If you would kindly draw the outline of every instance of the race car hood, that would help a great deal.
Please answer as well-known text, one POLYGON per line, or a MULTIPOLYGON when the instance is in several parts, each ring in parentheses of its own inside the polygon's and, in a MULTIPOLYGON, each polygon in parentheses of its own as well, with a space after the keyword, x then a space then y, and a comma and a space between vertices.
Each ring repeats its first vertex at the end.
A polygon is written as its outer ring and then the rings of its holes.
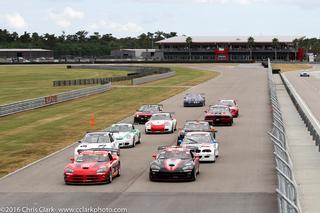
POLYGON ((163 125, 167 122, 171 122, 168 120, 153 120, 155 121, 150 121, 150 124, 153 125, 163 125))
POLYGON ((204 143, 202 144, 182 144, 182 147, 184 147, 192 149, 197 148, 197 149, 206 148, 214 148, 213 144, 208 143, 204 143))
POLYGON ((193 164, 193 161, 188 159, 189 160, 175 159, 159 159, 152 162, 154 163, 151 163, 160 167, 160 171, 171 172, 183 171, 183 167, 184 168, 186 164, 191 163, 189 164, 193 164))
POLYGON ((74 170, 74 173, 80 173, 95 172, 99 169, 107 166, 107 163, 105 162, 76 162, 68 164, 66 168, 70 168, 74 170))
POLYGON ((122 140, 126 138, 124 137, 128 137, 127 136, 132 134, 129 132, 117 132, 112 134, 114 139, 117 140, 122 140))

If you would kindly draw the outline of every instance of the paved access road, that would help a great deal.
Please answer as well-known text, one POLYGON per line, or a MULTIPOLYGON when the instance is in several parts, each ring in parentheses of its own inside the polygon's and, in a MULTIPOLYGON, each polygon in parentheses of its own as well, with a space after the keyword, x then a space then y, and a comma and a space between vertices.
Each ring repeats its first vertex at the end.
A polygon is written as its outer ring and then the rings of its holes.
MULTIPOLYGON (((201 164, 200 173, 196 182, 150 182, 148 178, 148 164, 152 160, 151 155, 156 149, 158 145, 175 144, 177 134, 153 135, 142 135, 142 144, 132 149, 123 149, 121 153, 121 177, 114 179, 113 184, 88 186, 65 186, 63 180, 63 168, 72 154, 74 147, 70 148, 0 181, 0 206, 63 207, 79 207, 84 206, 113 208, 118 207, 128 208, 128 212, 208 212, 226 213, 230 212, 245 213, 269 213, 277 211, 277 203, 275 191, 276 185, 275 165, 273 159, 273 151, 266 132, 271 128, 271 111, 269 101, 266 70, 257 65, 231 66, 206 65, 183 65, 190 67, 201 69, 221 71, 221 76, 192 88, 185 92, 202 92, 207 94, 207 105, 216 103, 220 98, 236 98, 240 106, 240 116, 236 119, 233 127, 217 127, 218 131, 217 137, 220 143, 220 156, 215 164, 201 164)), ((186 119, 203 119, 205 108, 182 108, 183 93, 163 101, 165 111, 176 112, 179 127, 181 127, 186 119)), ((138 127, 143 131, 143 126, 138 127)))

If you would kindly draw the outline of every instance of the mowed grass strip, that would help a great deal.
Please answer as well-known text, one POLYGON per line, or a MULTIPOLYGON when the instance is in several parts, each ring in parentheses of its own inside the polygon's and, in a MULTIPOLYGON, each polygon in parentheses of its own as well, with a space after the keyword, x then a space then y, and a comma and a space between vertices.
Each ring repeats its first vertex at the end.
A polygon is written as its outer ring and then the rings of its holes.
POLYGON ((286 72, 293 71, 304 70, 312 68, 312 66, 307 64, 272 64, 272 67, 275 69, 281 69, 281 72, 286 72))
MULTIPOLYGON (((0 118, 0 176, 3 176, 11 172, 60 149, 82 138, 86 131, 100 130, 133 114, 138 107, 144 103, 157 103, 183 91, 187 88, 169 87, 149 87, 115 88, 109 92, 55 105, 9 116, 0 118), (95 119, 95 128, 91 129, 90 121, 92 113, 94 113, 95 119)), ((168 85, 191 85, 211 79, 219 74, 215 72, 192 70, 190 69, 174 68, 177 72, 177 76, 152 83, 159 86, 168 85)))
POLYGON ((52 80, 68 80, 90 78, 101 78, 127 75, 128 71, 115 71, 99 69, 66 69, 65 65, 37 66, 11 66, 0 66, 0 105, 24 100, 64 92, 94 85, 76 86, 52 87, 52 80))

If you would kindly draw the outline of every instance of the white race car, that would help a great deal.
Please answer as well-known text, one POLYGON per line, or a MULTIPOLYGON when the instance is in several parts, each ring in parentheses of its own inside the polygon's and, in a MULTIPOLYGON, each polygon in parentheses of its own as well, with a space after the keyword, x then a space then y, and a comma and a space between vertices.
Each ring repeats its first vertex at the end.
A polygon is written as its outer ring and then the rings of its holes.
POLYGON ((126 123, 119 123, 117 124, 113 124, 110 130, 109 131, 112 135, 116 142, 117 141, 119 145, 119 147, 135 147, 136 143, 140 143, 141 141, 141 135, 140 130, 136 129, 135 129, 134 125, 126 123))
POLYGON ((146 134, 151 133, 173 133, 176 129, 177 125, 177 121, 173 115, 172 113, 167 113, 163 112, 161 113, 156 113, 152 115, 150 119, 145 125, 145 130, 146 134))
POLYGON ((78 142, 81 143, 77 146, 74 152, 74 157, 76 158, 80 153, 84 151, 89 150, 100 151, 98 150, 105 151, 109 151, 118 155, 119 157, 120 153, 120 150, 118 142, 114 140, 112 134, 108 132, 94 132, 90 133, 87 133, 83 139, 78 142))
POLYGON ((213 133, 209 132, 187 132, 181 144, 181 146, 195 150, 195 152, 199 154, 200 160, 201 161, 206 161, 215 162, 217 157, 219 156, 219 145, 217 141, 215 139, 213 133))

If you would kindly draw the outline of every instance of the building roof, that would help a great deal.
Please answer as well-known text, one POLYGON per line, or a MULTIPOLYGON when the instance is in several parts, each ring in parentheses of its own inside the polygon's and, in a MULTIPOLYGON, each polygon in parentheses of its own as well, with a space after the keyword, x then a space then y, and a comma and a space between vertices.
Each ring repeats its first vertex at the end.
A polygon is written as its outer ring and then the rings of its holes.
POLYGON ((0 49, 0 52, 49 52, 53 50, 40 49, 36 49, 30 48, 32 49, 26 48, 21 48, 17 49, 13 48, 9 48, 5 49, 0 49))
MULTIPOLYGON (((250 36, 190 36, 192 39, 192 43, 247 43, 250 36)), ((304 36, 251 36, 254 38, 254 42, 257 43, 271 43, 274 38, 278 38, 279 42, 289 43, 296 39, 301 40, 299 39, 304 39, 304 36)), ((166 39, 156 42, 160 44, 181 43, 186 43, 186 40, 187 36, 177 36, 170 38, 166 39)))

